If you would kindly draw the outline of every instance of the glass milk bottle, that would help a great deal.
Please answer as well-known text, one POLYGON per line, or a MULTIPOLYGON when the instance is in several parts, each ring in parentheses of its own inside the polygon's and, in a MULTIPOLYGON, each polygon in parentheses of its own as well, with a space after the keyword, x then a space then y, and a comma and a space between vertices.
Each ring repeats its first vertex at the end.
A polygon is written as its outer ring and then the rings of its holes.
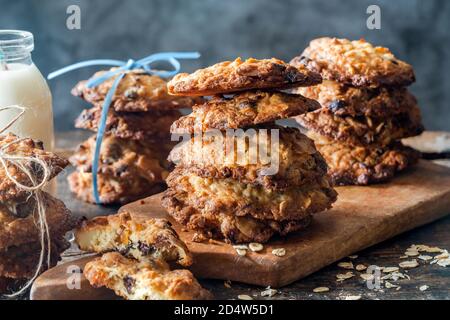
MULTIPOLYGON (((11 30, 0 30, 0 107, 5 107, 13 105, 18 105, 26 108, 25 114, 6 132, 11 132, 21 137, 29 137, 43 142, 45 149, 51 151, 54 147, 54 140, 52 98, 49 88, 44 78, 32 61, 31 54, 34 48, 34 41, 33 36, 30 32, 11 30)), ((14 109, 0 112, 0 128, 4 127, 20 112, 14 109)))

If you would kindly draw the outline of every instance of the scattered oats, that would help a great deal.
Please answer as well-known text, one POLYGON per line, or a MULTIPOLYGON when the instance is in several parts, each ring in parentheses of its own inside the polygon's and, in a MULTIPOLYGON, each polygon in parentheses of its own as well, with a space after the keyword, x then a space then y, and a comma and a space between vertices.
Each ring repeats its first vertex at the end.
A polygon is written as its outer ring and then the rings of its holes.
POLYGON ((374 275, 372 274, 366 273, 362 273, 364 274, 360 274, 360 277, 363 279, 367 281, 374 279, 374 275))
POLYGON ((237 254, 240 256, 246 256, 247 250, 243 249, 236 249, 237 254))
POLYGON ((449 258, 449 254, 447 250, 444 251, 444 252, 440 254, 435 256, 434 258, 438 260, 445 259, 449 258))
POLYGON ((439 266, 446 267, 450 265, 450 258, 446 258, 448 259, 441 259, 437 261, 437 263, 439 266))
POLYGON ((344 274, 337 274, 336 277, 338 282, 341 282, 345 280, 349 279, 355 276, 353 273, 354 272, 348 272, 344 274))
POLYGON ((424 286, 420 286, 419 289, 421 291, 425 291, 430 287, 426 285, 422 285, 424 286))
POLYGON ((383 273, 390 273, 399 271, 399 268, 397 267, 385 267, 382 269, 383 273))
POLYGON ((444 251, 443 249, 436 247, 432 247, 425 245, 418 245, 414 247, 417 248, 415 249, 422 252, 433 253, 440 253, 444 251))
POLYGON ((411 278, 407 275, 399 272, 393 272, 381 277, 381 280, 391 280, 396 281, 400 279, 405 279, 405 278, 409 279, 411 278))
POLYGON ((428 261, 432 259, 434 257, 427 255, 420 255, 419 254, 418 259, 425 261, 428 261))
POLYGON ((263 250, 264 248, 264 246, 262 244, 258 243, 250 243, 249 245, 249 249, 254 252, 259 252, 263 250))
POLYGON ((394 288, 399 288, 399 286, 391 283, 387 281, 385 281, 385 288, 389 289, 394 288))
POLYGON ((434 259, 436 260, 432 260, 430 263, 430 265, 433 264, 437 263, 439 260, 440 259, 434 259))
POLYGON ((407 250, 404 254, 409 257, 419 256, 418 255, 420 254, 419 251, 413 250, 407 250))
POLYGON ((414 268, 419 266, 419 264, 416 259, 412 259, 414 260, 410 260, 404 261, 400 263, 399 264, 400 267, 406 269, 414 268))
POLYGON ((313 290, 314 293, 319 293, 328 292, 330 289, 327 287, 318 287, 314 289, 313 290))
POLYGON ((272 250, 272 254, 279 257, 285 256, 286 252, 287 251, 283 248, 277 248, 279 249, 274 249, 272 250))
POLYGON ((238 249, 243 250, 247 250, 249 249, 248 245, 244 244, 240 245, 233 245, 233 248, 237 250, 238 249))
POLYGON ((224 286, 227 288, 231 288, 231 281, 230 280, 226 280, 225 282, 224 280, 224 286))
POLYGON ((358 258, 358 255, 352 255, 348 256, 348 258, 353 260, 358 258))
POLYGON ((271 297, 275 296, 278 292, 276 289, 272 289, 270 286, 265 289, 267 290, 262 291, 261 294, 262 297, 271 297))
POLYGON ((361 299, 361 295, 355 295, 353 296, 347 296, 346 295, 345 300, 359 300, 361 299))
POLYGON ((401 256, 398 258, 403 259, 410 258, 406 255, 401 256))
POLYGON ((243 295, 238 295, 238 299, 241 300, 253 300, 253 299, 252 297, 248 295, 242 294, 243 295))
POLYGON ((339 267, 346 269, 354 269, 353 263, 351 262, 339 262, 338 264, 338 268, 339 267))
POLYGON ((363 271, 367 269, 367 266, 366 266, 362 264, 358 264, 356 267, 356 270, 359 271, 363 271))
POLYGON ((402 288, 400 286, 397 286, 396 291, 398 291, 402 288))

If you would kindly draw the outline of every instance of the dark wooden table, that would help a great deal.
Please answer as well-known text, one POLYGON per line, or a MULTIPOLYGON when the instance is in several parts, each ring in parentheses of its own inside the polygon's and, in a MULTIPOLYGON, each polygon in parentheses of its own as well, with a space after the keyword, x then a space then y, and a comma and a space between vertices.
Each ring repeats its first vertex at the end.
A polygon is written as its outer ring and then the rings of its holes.
MULTIPOLYGON (((329 266, 318 272, 289 286, 279 289, 277 294, 269 299, 320 299, 344 300, 353 298, 370 299, 450 299, 450 266, 445 268, 434 264, 432 265, 421 261, 419 267, 409 270, 407 275, 411 278, 388 282, 401 287, 374 289, 368 289, 366 281, 359 276, 360 272, 353 270, 347 270, 337 266, 337 264, 329 266), (336 275, 344 273, 349 271, 353 271, 356 276, 342 282, 336 282, 336 275), (314 293, 313 289, 318 287, 328 287, 330 291, 322 293, 314 293), (428 290, 422 291, 418 288, 428 286, 428 290)), ((352 261, 355 266, 358 264, 373 265, 384 267, 398 266, 400 262, 405 260, 400 258, 408 247, 414 244, 424 244, 450 250, 450 216, 441 220, 402 235, 359 253, 357 259, 345 259, 345 261, 352 261)), ((58 177, 58 197, 65 202, 74 215, 91 217, 113 213, 119 208, 90 205, 77 200, 71 195, 65 179, 72 169, 71 168, 58 177)), ((206 280, 202 282, 204 286, 211 290, 217 299, 238 299, 238 295, 247 295, 255 299, 268 299, 260 295, 264 288, 235 283, 226 286, 222 280, 206 280)), ((87 132, 69 132, 58 134, 57 143, 58 149, 67 150, 72 149, 87 136, 87 132)))

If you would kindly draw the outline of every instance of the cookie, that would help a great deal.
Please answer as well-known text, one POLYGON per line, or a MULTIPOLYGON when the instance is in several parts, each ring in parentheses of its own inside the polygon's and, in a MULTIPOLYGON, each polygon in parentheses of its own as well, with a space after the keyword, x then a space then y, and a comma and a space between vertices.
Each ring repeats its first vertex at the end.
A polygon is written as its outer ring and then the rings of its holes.
POLYGON ((285 89, 294 87, 314 85, 321 82, 321 78, 318 73, 310 71, 303 66, 295 67, 291 66, 280 60, 274 58, 260 60, 251 58, 244 61, 239 58, 235 59, 237 60, 221 62, 207 68, 198 70, 192 74, 182 73, 175 76, 168 84, 169 93, 174 95, 191 96, 207 96, 219 94, 224 94, 255 89, 285 89))
POLYGON ((263 219, 256 219, 250 216, 237 216, 230 212, 225 211, 221 212, 214 212, 198 209, 189 203, 189 198, 188 193, 168 189, 163 196, 163 204, 167 209, 175 220, 186 228, 196 232, 196 236, 195 241, 210 239, 222 240, 233 243, 247 243, 251 242, 264 243, 276 235, 284 236, 291 233, 305 229, 311 223, 311 215, 298 220, 287 220, 279 221, 263 219))
MULTIPOLYGON (((163 79, 155 75, 151 75, 142 70, 134 70, 126 73, 124 77, 119 84, 112 99, 111 108, 118 112, 145 112, 153 110, 167 110, 185 108, 189 108, 196 103, 200 103, 201 99, 197 98, 172 96, 168 94, 167 86, 167 82, 163 79)), ((95 105, 103 103, 117 76, 107 80, 98 86, 91 88, 86 87, 87 81, 82 81, 73 88, 72 94, 81 98, 90 103, 95 105)), ((93 79, 103 75, 108 71, 101 71, 94 74, 93 79)), ((111 71, 115 70, 114 67, 111 71)))
POLYGON ((133 217, 127 212, 123 212, 117 215, 97 217, 89 221, 85 221, 81 227, 76 230, 75 237, 77 244, 81 250, 90 252, 103 253, 113 251, 119 252, 125 256, 141 261, 154 260, 162 260, 166 262, 177 262, 183 266, 188 266, 192 264, 192 256, 185 245, 179 238, 177 234, 166 219, 146 219, 133 217))
POLYGON ((212 129, 216 129, 220 130, 244 128, 281 119, 288 118, 316 110, 320 108, 320 104, 315 101, 299 95, 278 92, 258 91, 248 91, 229 97, 215 96, 210 100, 201 105, 196 105, 193 109, 192 113, 175 121, 171 127, 171 132, 180 134, 187 133, 191 134, 208 131, 212 129))
POLYGON ((312 71, 320 73, 324 80, 332 80, 358 87, 374 87, 389 86, 398 87, 407 86, 411 84, 415 81, 415 75, 412 66, 396 58, 389 49, 384 47, 374 46, 362 39, 353 41, 342 39, 325 37, 313 40, 300 56, 293 59, 290 63, 296 67, 306 67, 312 71))
MULTIPOLYGON (((16 246, 9 247, 7 250, 0 250, 0 277, 3 277, 13 279, 28 279, 32 278, 36 271, 39 262, 41 250, 41 246, 40 242, 29 242, 16 246)), ((47 259, 43 259, 45 260, 41 270, 43 271, 56 265, 60 258, 61 253, 70 247, 70 243, 63 238, 51 239, 50 265, 47 265, 47 259)), ((44 256, 47 257, 47 249, 44 256)))
POLYGON ((260 154, 251 152, 250 150, 257 150, 249 140, 221 133, 217 136, 211 135, 196 136, 187 141, 179 143, 171 152, 168 159, 178 165, 186 168, 200 177, 218 179, 232 179, 241 183, 257 185, 272 190, 282 190, 294 186, 299 186, 318 179, 326 174, 327 168, 325 161, 315 148, 314 143, 297 129, 278 126, 268 126, 255 129, 252 140, 255 144, 257 139, 261 148, 259 149, 260 154), (276 130, 273 135, 274 139, 272 139, 272 130, 276 130), (267 151, 263 151, 264 144, 267 151), (234 146, 233 150, 230 146, 234 146))
POLYGON ((414 106, 409 112, 390 117, 373 118, 365 116, 354 117, 344 116, 342 117, 334 115, 329 109, 323 109, 300 116, 296 117, 297 122, 308 129, 330 138, 350 145, 361 146, 375 145, 380 146, 390 145, 393 141, 408 137, 419 135, 424 129, 421 120, 420 108, 414 106))
MULTIPOLYGON (((32 206, 33 210, 25 217, 17 217, 5 204, 0 204, 0 251, 12 246, 18 246, 30 242, 37 242, 40 238, 40 231, 36 223, 38 217, 38 213, 35 205, 32 206)), ((70 212, 66 207, 62 201, 54 198, 48 194, 43 193, 43 200, 47 221, 50 231, 51 238, 57 238, 61 237, 74 228, 78 222, 75 218, 71 217, 70 212)))
POLYGON ((104 286, 114 291, 117 295, 129 300, 204 300, 212 298, 211 293, 201 287, 201 286, 189 270, 178 270, 170 271, 166 264, 160 261, 151 261, 141 262, 123 257, 118 253, 108 253, 86 264, 83 275, 87 278, 91 285, 97 288, 104 286))
POLYGON ((316 86, 291 89, 292 92, 297 93, 318 101, 324 107, 331 111, 334 115, 341 116, 349 116, 354 117, 358 116, 379 117, 391 117, 402 113, 406 113, 413 108, 417 106, 417 100, 406 88, 388 88, 384 87, 376 88, 358 88, 346 85, 333 81, 325 80, 323 83, 316 86))
MULTIPOLYGON (((166 159, 169 152, 173 145, 172 142, 163 143, 162 141, 146 141, 126 140, 115 137, 111 135, 106 135, 103 139, 99 160, 99 168, 98 173, 101 175, 114 177, 124 179, 131 179, 140 178, 145 179, 150 183, 163 183, 169 172, 169 164, 166 159)), ((93 136, 79 145, 74 155, 70 158, 70 162, 80 171, 85 172, 92 172, 92 163, 96 142, 96 136, 93 136)))
MULTIPOLYGON (((148 179, 137 176, 130 175, 127 171, 118 176, 110 174, 98 174, 98 190, 101 203, 105 205, 116 204, 126 204, 161 192, 166 188, 165 183, 161 182, 162 183, 149 182, 148 179)), ((92 172, 74 171, 68 178, 69 187, 71 191, 79 199, 85 202, 96 204, 93 194, 92 185, 92 172)))
MULTIPOLYGON (((133 113, 125 112, 117 112, 113 110, 109 110, 108 116, 106 122, 106 126, 105 133, 122 139, 141 140, 154 139, 158 137, 168 138, 171 124, 181 116, 180 112, 175 110, 169 111, 137 112, 133 113)), ((101 106, 97 106, 83 111, 80 116, 76 119, 75 126, 77 128, 85 129, 97 132, 101 117, 102 110, 101 106)))
POLYGON ((317 147, 326 160, 329 166, 329 174, 334 185, 366 185, 383 182, 392 178, 396 173, 405 169, 415 164, 420 157, 420 153, 411 148, 403 146, 399 141, 386 147, 370 147, 350 146, 330 140, 324 137, 310 132, 312 138, 314 138, 317 147))
MULTIPOLYGON (((64 169, 68 165, 68 161, 60 157, 53 153, 49 152, 43 150, 43 143, 29 139, 22 139, 12 134, 0 135, 0 148, 5 148, 1 151, 6 155, 20 157, 35 157, 47 165, 49 170, 49 175, 48 180, 54 177, 64 169), (16 143, 12 142, 19 141, 16 143)), ((0 166, 0 203, 7 204, 11 207, 17 205, 22 202, 26 202, 30 194, 29 192, 17 186, 8 176, 4 166, 0 166)), ((9 174, 13 177, 20 183, 27 186, 33 185, 26 173, 19 169, 9 161, 5 161, 9 174)), ((41 166, 34 163, 29 165, 25 165, 26 169, 30 172, 35 180, 40 182, 44 177, 44 173, 41 166)))
MULTIPOLYGON (((202 212, 208 212, 212 214, 228 213, 237 216, 249 216, 254 218, 280 221, 293 220, 300 220, 314 213, 329 209, 336 198, 336 191, 330 186, 327 177, 298 187, 291 187, 282 191, 272 191, 259 186, 244 184, 232 179, 222 179, 204 178, 190 172, 188 168, 177 167, 168 177, 167 182, 169 189, 186 197, 186 204, 191 206, 202 212)), ((166 207, 169 211, 170 207, 166 207)))

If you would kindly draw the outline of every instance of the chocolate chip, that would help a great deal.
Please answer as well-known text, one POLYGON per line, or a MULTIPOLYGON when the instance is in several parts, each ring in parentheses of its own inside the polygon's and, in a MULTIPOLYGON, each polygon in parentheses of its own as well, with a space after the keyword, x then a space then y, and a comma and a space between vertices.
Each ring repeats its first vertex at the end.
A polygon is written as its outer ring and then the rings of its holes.
POLYGON ((138 92, 137 88, 130 88, 126 90, 124 94, 128 99, 136 99, 138 96, 138 92))
POLYGON ((136 281, 132 277, 128 276, 127 276, 123 278, 124 285, 129 295, 130 294, 131 294, 135 285, 136 281))
POLYGON ((141 242, 139 241, 138 245, 138 249, 144 256, 152 254, 154 251, 155 253, 155 247, 141 242))
POLYGON ((328 109, 333 112, 335 112, 342 108, 344 108, 346 105, 345 101, 341 100, 334 100, 328 105, 328 109))

